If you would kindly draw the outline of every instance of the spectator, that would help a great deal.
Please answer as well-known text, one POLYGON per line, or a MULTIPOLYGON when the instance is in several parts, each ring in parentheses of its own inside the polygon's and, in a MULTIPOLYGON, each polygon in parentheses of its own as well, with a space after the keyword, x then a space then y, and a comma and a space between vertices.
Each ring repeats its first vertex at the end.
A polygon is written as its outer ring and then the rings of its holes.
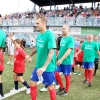
POLYGON ((25 39, 22 38, 22 44, 25 50, 25 45, 26 43, 25 39))
POLYGON ((0 14, 0 25, 2 25, 2 16, 0 14))
POLYGON ((13 59, 14 51, 14 47, 13 40, 15 40, 14 33, 13 32, 11 33, 10 34, 7 39, 8 52, 8 60, 7 64, 9 64, 13 65, 13 59), (12 41, 11 39, 12 37, 12 41))
POLYGON ((57 50, 61 49, 60 48, 60 43, 62 36, 61 34, 58 34, 57 43, 57 50))
POLYGON ((80 46, 80 42, 76 36, 75 38, 75 48, 79 47, 80 46))

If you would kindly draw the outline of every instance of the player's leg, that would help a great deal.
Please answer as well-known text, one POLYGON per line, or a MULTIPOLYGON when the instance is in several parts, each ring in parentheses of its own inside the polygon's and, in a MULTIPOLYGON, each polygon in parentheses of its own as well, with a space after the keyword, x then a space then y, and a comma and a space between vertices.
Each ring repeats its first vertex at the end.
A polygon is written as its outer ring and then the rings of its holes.
POLYGON ((19 75, 17 72, 17 80, 23 84, 27 89, 26 94, 29 94, 30 92, 30 87, 28 83, 24 80, 22 76, 23 76, 23 73, 19 73, 19 75))
POLYGON ((14 88, 9 92, 14 93, 18 92, 18 82, 16 73, 14 71, 13 75, 14 83, 14 88))
POLYGON ((78 75, 81 75, 82 69, 82 62, 79 62, 79 68, 78 75))
POLYGON ((83 67, 84 68, 84 72, 85 80, 83 82, 84 84, 88 82, 88 74, 89 76, 88 69, 88 63, 87 62, 83 62, 82 68, 83 67))
POLYGON ((0 93, 1 97, 4 97, 3 89, 2 78, 2 71, 0 71, 0 93))
POLYGON ((78 62, 76 60, 75 65, 75 70, 74 75, 77 75, 78 73, 78 62))
POLYGON ((43 75, 42 74, 44 81, 43 79, 43 83, 47 85, 50 95, 50 100, 56 100, 56 92, 54 84, 56 83, 55 74, 54 72, 44 72, 43 75))
POLYGON ((97 75, 96 74, 97 68, 98 70, 98 65, 99 61, 98 58, 95 58, 95 63, 94 61, 95 66, 93 76, 97 75))
POLYGON ((36 67, 32 73, 31 79, 30 82, 30 93, 32 100, 36 100, 37 94, 37 89, 36 85, 39 80, 37 74, 37 69, 36 67))
POLYGON ((57 95, 58 95, 63 91, 65 90, 62 80, 60 76, 60 72, 62 72, 62 66, 60 66, 62 65, 58 66, 56 71, 55 74, 56 80, 60 86, 59 91, 58 89, 57 95))
POLYGON ((91 87, 92 86, 92 82, 93 74, 94 62, 89 62, 88 65, 89 77, 89 82, 88 86, 91 87))
POLYGON ((68 94, 71 80, 70 74, 72 70, 72 65, 64 65, 63 68, 63 73, 65 76, 66 86, 65 91, 64 91, 59 95, 62 96, 66 96, 68 94))

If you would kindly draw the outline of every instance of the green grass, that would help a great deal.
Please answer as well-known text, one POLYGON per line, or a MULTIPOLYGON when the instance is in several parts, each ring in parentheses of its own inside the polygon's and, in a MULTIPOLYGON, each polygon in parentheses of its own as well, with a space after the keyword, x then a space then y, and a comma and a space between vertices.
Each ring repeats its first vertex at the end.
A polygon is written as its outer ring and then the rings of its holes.
MULTIPOLYGON (((87 83, 86 85, 85 83, 85 85, 82 83, 84 79, 83 72, 81 76, 75 75, 72 76, 72 80, 71 85, 69 90, 69 94, 65 97, 63 97, 57 96, 57 100, 100 100, 100 80, 99 82, 100 78, 100 69, 98 69, 97 74, 94 78, 93 76, 93 86, 89 88, 87 83)), ((14 86, 13 81, 13 76, 12 78, 13 73, 12 71, 13 67, 10 65, 6 65, 7 60, 7 58, 8 60, 7 55, 5 55, 5 68, 2 79, 4 87, 4 92, 5 94, 9 92, 14 86)), ((32 63, 26 63, 26 71, 23 77, 28 83, 30 80, 31 74, 33 69, 35 65, 35 60, 36 56, 33 56, 32 61, 32 63)), ((3 99, 6 100, 31 100, 30 95, 28 95, 27 96, 26 91, 22 91, 24 92, 21 92, 12 96, 10 96, 9 98, 3 99)), ((39 84, 38 87, 38 93, 37 100, 50 100, 49 97, 49 92, 39 92, 39 89, 43 87, 44 86, 43 84, 39 84)), ((19 88, 23 87, 23 86, 20 82, 19 84, 19 88)), ((65 83, 63 75, 61 75, 63 80, 64 85, 65 83)), ((28 53, 32 52, 30 51, 26 52, 28 53)))

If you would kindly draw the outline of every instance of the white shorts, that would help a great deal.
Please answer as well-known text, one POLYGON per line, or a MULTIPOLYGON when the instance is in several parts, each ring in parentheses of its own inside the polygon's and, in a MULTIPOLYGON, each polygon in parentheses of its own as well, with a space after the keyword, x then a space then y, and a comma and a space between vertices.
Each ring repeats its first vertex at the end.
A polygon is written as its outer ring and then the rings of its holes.
POLYGON ((8 55, 14 55, 14 47, 8 47, 8 55))

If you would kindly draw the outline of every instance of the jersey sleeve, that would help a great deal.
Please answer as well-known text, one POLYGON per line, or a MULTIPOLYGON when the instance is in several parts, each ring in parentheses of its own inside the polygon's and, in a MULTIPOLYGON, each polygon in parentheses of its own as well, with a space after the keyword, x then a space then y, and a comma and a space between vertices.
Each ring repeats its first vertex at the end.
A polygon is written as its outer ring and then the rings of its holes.
POLYGON ((99 52, 100 50, 100 42, 99 44, 99 52))
POLYGON ((84 42, 81 47, 81 50, 84 50, 84 46, 85 42, 84 42))
POLYGON ((68 48, 74 49, 75 42, 73 37, 71 37, 69 43, 68 44, 68 48))
POLYGON ((54 34, 51 32, 50 31, 48 38, 48 49, 50 49, 54 48, 55 50, 56 46, 56 40, 54 34))
POLYGON ((24 59, 26 56, 27 55, 23 49, 20 49, 20 54, 24 59))
POLYGON ((99 49, 99 47, 97 43, 95 43, 95 50, 98 51, 99 49))

